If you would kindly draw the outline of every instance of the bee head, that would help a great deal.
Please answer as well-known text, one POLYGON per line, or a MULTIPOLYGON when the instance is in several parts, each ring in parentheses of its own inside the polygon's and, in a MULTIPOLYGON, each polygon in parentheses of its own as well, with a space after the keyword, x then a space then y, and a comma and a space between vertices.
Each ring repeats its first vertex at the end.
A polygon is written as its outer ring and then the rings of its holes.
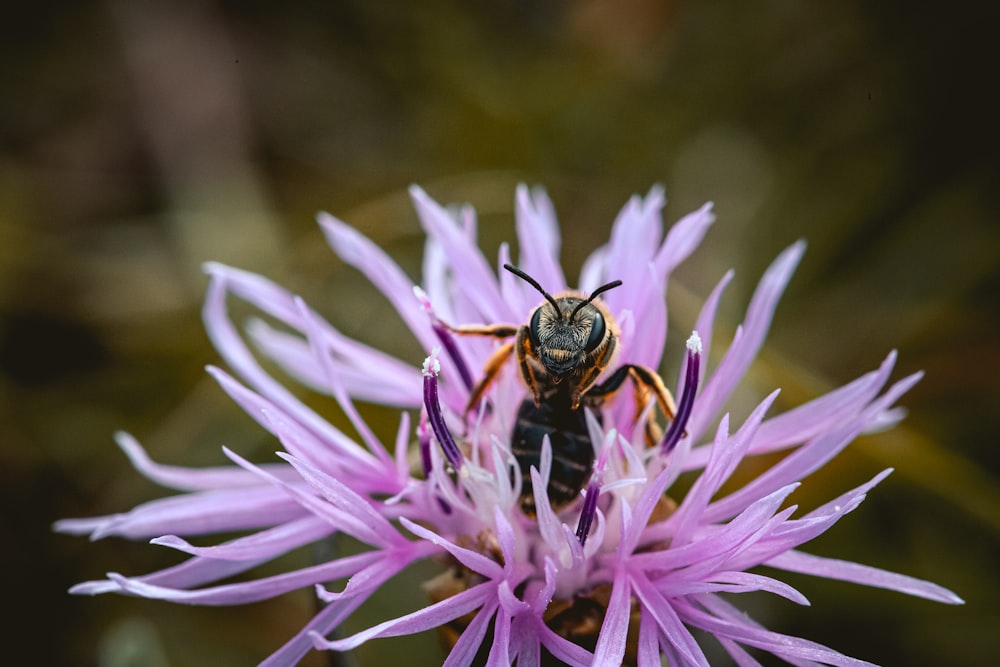
POLYGON ((532 350, 556 382, 586 364, 587 358, 605 342, 608 330, 604 315, 600 309, 592 303, 598 295, 622 284, 620 280, 613 281, 598 288, 585 299, 575 296, 552 297, 533 278, 508 263, 505 268, 535 287, 547 301, 534 310, 528 325, 528 335, 532 350))

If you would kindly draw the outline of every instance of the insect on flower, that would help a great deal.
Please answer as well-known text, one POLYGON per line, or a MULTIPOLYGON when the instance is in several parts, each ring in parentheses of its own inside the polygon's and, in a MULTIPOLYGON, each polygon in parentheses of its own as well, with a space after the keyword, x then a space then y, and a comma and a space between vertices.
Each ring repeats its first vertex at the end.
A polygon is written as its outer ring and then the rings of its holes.
MULTIPOLYGON (((521 509, 530 516, 535 516, 535 501, 529 472, 532 466, 540 468, 543 439, 548 436, 554 464, 547 490, 553 507, 557 510, 576 499, 589 478, 594 459, 594 450, 582 407, 597 409, 630 378, 634 382, 637 418, 652 394, 668 420, 674 418, 676 407, 672 396, 657 373, 642 365, 624 363, 601 384, 595 384, 599 376, 610 364, 619 336, 614 318, 599 297, 603 293, 620 286, 623 281, 615 280, 598 287, 589 296, 572 290, 552 296, 532 277, 509 263, 504 268, 525 281, 542 294, 545 300, 532 311, 528 324, 450 327, 456 334, 516 338, 497 349, 486 363, 483 378, 471 391, 466 413, 476 405, 513 353, 530 394, 520 405, 511 437, 512 448, 525 481, 520 498, 521 509)), ((647 423, 647 442, 652 444, 659 440, 660 433, 652 421, 647 423)))
POLYGON ((450 634, 445 665, 541 665, 709 665, 699 634, 716 640, 736 664, 758 664, 750 649, 796 664, 867 665, 814 642, 767 629, 738 608, 739 593, 762 591, 808 605, 805 595, 779 579, 785 571, 891 589, 948 604, 961 604, 959 596, 930 582, 800 550, 858 506, 889 470, 802 514, 787 499, 801 483, 864 432, 885 428, 902 418, 895 402, 921 377, 915 373, 888 385, 896 356, 843 387, 779 414, 771 414, 777 391, 766 397, 740 424, 725 409, 766 338, 778 302, 805 248, 800 241, 782 252, 764 274, 724 355, 707 370, 718 303, 732 273, 721 279, 694 322, 676 383, 677 406, 652 368, 659 368, 667 337, 667 284, 672 271, 695 251, 714 218, 709 204, 664 228, 662 189, 631 199, 612 225, 609 241, 585 260, 573 292, 559 262, 560 231, 544 191, 517 189, 517 258, 501 244, 497 271, 477 246, 474 210, 444 208, 415 186, 410 193, 427 236, 422 278, 417 284, 378 245, 347 224, 323 213, 318 220, 336 255, 368 276, 386 296, 428 355, 422 369, 345 335, 295 295, 260 275, 212 263, 204 311, 207 332, 230 371, 209 368, 222 388, 277 441, 279 461, 260 466, 226 447, 231 464, 196 470, 156 463, 127 433, 116 438, 140 473, 179 492, 121 513, 57 521, 59 532, 148 540, 186 555, 187 560, 147 575, 113 573, 72 587, 73 594, 122 594, 196 605, 244 605, 312 586, 323 608, 261 664, 292 666, 313 650, 348 652, 372 640, 441 629, 450 634), (344 632, 345 622, 398 574, 424 561, 443 568, 425 587, 431 603, 411 611, 400 609, 366 629, 344 632), (231 581, 282 555, 337 535, 348 536, 360 549, 307 567, 231 581), (261 356, 304 385, 333 397, 359 437, 344 433, 265 369, 261 356), (378 437, 355 407, 359 400, 401 409, 394 448, 378 437), (787 453, 759 475, 735 479, 734 472, 750 456, 787 453), (236 299, 264 313, 242 332, 226 304, 236 299), (411 417, 416 410, 421 476, 411 463, 411 417), (685 471, 696 476, 688 490, 673 488, 685 471), (631 380, 635 403, 615 393, 631 380), (231 536, 202 545, 209 532, 231 536), (520 372, 501 372, 516 360, 520 372))

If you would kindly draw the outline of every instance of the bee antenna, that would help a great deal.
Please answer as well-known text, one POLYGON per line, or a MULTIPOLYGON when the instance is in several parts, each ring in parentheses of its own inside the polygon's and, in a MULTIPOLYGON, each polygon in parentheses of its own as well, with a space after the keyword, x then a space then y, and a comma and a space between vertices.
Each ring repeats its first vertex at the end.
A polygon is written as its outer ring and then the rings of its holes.
POLYGON ((599 295, 609 290, 622 285, 622 280, 615 280, 599 287, 592 292, 588 298, 576 306, 570 315, 569 319, 572 320, 580 309, 584 306, 592 302, 599 295))
POLYGON ((504 268, 527 282, 543 295, 546 300, 553 306, 561 318, 562 313, 555 299, 547 292, 546 292, 536 280, 521 270, 509 264, 504 264, 504 268))

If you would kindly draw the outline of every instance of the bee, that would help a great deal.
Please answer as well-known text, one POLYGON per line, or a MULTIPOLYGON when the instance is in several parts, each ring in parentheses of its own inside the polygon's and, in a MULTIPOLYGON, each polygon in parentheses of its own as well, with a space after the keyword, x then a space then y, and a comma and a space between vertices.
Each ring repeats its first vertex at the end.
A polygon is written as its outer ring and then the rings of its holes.
MULTIPOLYGON (((612 315, 599 296, 623 283, 619 280, 608 282, 587 295, 574 290, 551 295, 532 277, 508 263, 504 268, 534 287, 545 298, 532 312, 526 325, 453 326, 455 333, 515 339, 499 347, 486 363, 482 378, 470 393, 467 412, 477 405, 504 365, 514 355, 530 394, 520 405, 511 436, 512 451, 522 472, 521 509, 529 516, 535 516, 536 510, 529 470, 533 466, 539 469, 544 436, 548 436, 552 452, 552 467, 547 493, 556 511, 575 501, 589 479, 595 455, 582 406, 596 410, 631 377, 635 388, 637 418, 653 395, 665 417, 672 420, 676 410, 673 398, 657 373, 641 365, 623 364, 598 385, 597 379, 610 365, 620 334, 612 315)), ((647 441, 655 442, 659 436, 654 422, 647 422, 647 441)))

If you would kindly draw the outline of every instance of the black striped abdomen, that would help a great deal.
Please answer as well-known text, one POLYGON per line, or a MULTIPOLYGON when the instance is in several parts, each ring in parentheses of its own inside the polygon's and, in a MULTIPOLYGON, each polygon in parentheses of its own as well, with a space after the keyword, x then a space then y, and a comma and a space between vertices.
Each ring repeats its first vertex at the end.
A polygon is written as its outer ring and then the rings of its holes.
POLYGON ((548 434, 551 445, 553 457, 548 493, 553 508, 557 510, 575 500, 589 480, 594 459, 594 449, 587 430, 584 409, 570 410, 568 401, 560 400, 558 395, 536 407, 531 397, 525 399, 520 406, 512 435, 512 450, 519 464, 523 482, 520 501, 523 511, 530 516, 535 516, 535 504, 530 473, 531 466, 541 469, 540 460, 543 437, 548 434))

